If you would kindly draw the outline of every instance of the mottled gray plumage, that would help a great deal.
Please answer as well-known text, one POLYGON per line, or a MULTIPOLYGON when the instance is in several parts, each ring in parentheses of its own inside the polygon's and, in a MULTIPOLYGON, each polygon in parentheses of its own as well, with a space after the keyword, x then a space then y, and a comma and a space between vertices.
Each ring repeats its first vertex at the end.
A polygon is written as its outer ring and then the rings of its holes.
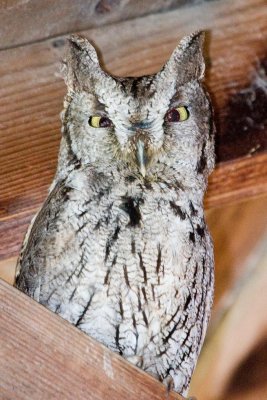
POLYGON ((100 68, 95 50, 87 40, 77 36, 71 38, 65 71, 65 77, 68 89, 62 115, 62 137, 57 172, 48 197, 28 230, 17 269, 16 287, 127 359, 181 393, 186 394, 205 334, 212 304, 214 279, 213 270, 213 249, 203 212, 203 199, 208 177, 214 165, 214 136, 212 108, 208 97, 200 82, 204 74, 204 63, 202 53, 203 33, 196 33, 183 39, 161 71, 154 75, 137 78, 114 78, 100 68), (190 118, 180 122, 172 121, 168 110, 186 106, 190 118), (88 121, 94 115, 105 117, 111 124, 104 127, 92 127, 88 121))

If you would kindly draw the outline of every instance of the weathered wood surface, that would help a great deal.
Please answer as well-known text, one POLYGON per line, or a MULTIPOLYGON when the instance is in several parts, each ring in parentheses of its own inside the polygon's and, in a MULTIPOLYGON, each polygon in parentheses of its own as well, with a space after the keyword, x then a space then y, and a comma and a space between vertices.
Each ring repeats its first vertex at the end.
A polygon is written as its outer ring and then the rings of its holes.
MULTIPOLYGON (((139 400, 162 400, 167 398, 166 387, 146 373, 136 368, 119 356, 81 332, 70 324, 6 283, 0 280, 0 377, 0 399, 33 400, 60 399, 95 400, 113 399, 120 400, 124 399, 139 400)), ((173 392, 169 394, 168 400, 183 399, 179 395, 173 392)))
MULTIPOLYGON (((262 0, 238 0, 233 3, 229 1, 220 1, 204 3, 200 5, 148 16, 125 22, 121 22, 84 32, 86 36, 93 40, 101 50, 107 70, 117 75, 137 75, 151 73, 158 70, 168 57, 178 41, 183 35, 200 28, 209 30, 207 53, 211 61, 207 76, 207 85, 210 89, 216 108, 218 130, 217 141, 217 169, 212 176, 206 202, 207 207, 215 207, 252 196, 258 196, 267 192, 267 164, 266 103, 267 95, 265 69, 266 62, 267 16, 266 2, 262 0)), ((65 51, 66 36, 0 52, 0 158, 1 162, 0 179, 1 190, 0 197, 0 258, 8 258, 17 253, 27 225, 45 197, 55 169, 60 133, 59 113, 62 107, 62 101, 65 91, 65 86, 58 73, 58 64, 65 51)))
POLYGON ((115 0, 39 0, 0 0, 0 49, 12 47, 50 37, 61 35, 69 32, 87 29, 105 24, 129 19, 150 13, 164 11, 187 5, 191 5, 205 0, 115 0))

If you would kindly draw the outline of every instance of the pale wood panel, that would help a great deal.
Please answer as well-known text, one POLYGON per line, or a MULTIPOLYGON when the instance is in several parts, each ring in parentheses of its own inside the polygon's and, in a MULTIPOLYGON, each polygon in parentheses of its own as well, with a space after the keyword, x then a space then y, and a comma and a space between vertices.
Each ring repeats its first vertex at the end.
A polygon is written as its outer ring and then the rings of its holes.
POLYGON ((233 285, 238 282, 244 272, 247 261, 267 231, 267 196, 259 198, 246 200, 240 203, 233 204, 219 208, 206 211, 206 218, 214 243, 215 267, 215 280, 216 284, 215 291, 215 299, 213 312, 220 311, 222 298, 233 285))
MULTIPOLYGON (((61 399, 94 400, 114 399, 161 400, 167 397, 166 387, 146 373, 136 368, 122 358, 87 336, 67 322, 14 288, 1 281, 0 286, 0 345, 0 395, 2 399, 31 400, 61 399)), ((179 394, 169 393, 169 399, 183 399, 179 394)))
MULTIPOLYGON (((267 284, 267 253, 266 249, 267 237, 262 239, 263 247, 260 252, 262 253, 261 257, 251 264, 248 268, 243 271, 242 277, 231 291, 229 291, 223 314, 209 336, 206 339, 206 344, 202 350, 196 371, 193 377, 191 388, 192 392, 196 392, 199 400, 219 400, 241 398, 240 391, 244 399, 266 399, 267 393, 267 389, 266 384, 263 388, 256 387, 262 382, 262 373, 265 373, 265 383, 266 381, 266 358, 261 356, 256 352, 265 350, 266 355, 266 346, 258 346, 266 344, 267 334, 267 321, 266 312, 267 294, 266 290, 267 284), (264 362, 260 369, 252 364, 246 374, 250 376, 250 380, 253 384, 253 390, 257 388, 253 397, 251 388, 246 381, 237 381, 235 387, 229 385, 231 381, 234 382, 233 378, 240 367, 249 355, 254 353, 254 363, 264 362), (264 393, 264 397, 257 397, 256 393, 264 393)), ((243 376, 245 380, 245 375, 243 370, 243 376)))
POLYGON ((15 268, 17 260, 17 257, 14 257, 0 261, 0 279, 1 279, 10 284, 13 285, 15 277, 15 268))
MULTIPOLYGON (((207 207, 213 207, 265 193, 267 189, 266 134, 264 119, 266 114, 265 110, 257 118, 263 117, 260 130, 258 120, 249 119, 252 125, 252 138, 244 148, 245 136, 243 129, 247 126, 240 124, 240 132, 234 131, 232 140, 227 139, 228 130, 228 121, 234 121, 238 115, 232 114, 229 109, 232 100, 250 88, 256 97, 260 89, 255 86, 253 74, 259 78, 258 63, 265 57, 267 30, 266 22, 267 9, 263 0, 210 2, 197 6, 175 10, 161 14, 156 14, 87 31, 85 34, 93 40, 102 51, 104 63, 110 72, 123 75, 138 75, 158 70, 170 54, 178 40, 183 35, 199 28, 211 30, 208 51, 212 64, 208 74, 207 81, 217 106, 218 122, 219 129, 217 151, 220 155, 218 167, 210 181, 210 187, 206 201, 207 207), (223 164, 224 154, 227 160, 233 160, 223 164)), ((58 115, 62 107, 62 101, 65 91, 64 84, 58 74, 58 64, 64 53, 66 38, 64 37, 0 52, 1 61, 0 66, 0 157, 1 161, 0 180, 1 187, 0 200, 0 234, 3 238, 0 243, 0 258, 8 258, 17 253, 24 232, 32 216, 45 198, 48 186, 52 179, 54 173, 60 136, 60 124, 58 115)), ((247 106, 248 98, 242 100, 247 106)))

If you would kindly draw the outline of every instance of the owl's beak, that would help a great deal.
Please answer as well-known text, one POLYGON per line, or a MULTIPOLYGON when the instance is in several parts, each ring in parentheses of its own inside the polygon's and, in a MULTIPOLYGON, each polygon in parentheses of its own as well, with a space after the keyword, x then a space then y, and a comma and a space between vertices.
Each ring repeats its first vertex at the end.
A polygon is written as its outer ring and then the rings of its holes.
POLYGON ((136 156, 138 164, 139 170, 143 177, 145 177, 146 173, 147 156, 146 155, 144 142, 143 141, 139 139, 137 142, 136 147, 136 156))

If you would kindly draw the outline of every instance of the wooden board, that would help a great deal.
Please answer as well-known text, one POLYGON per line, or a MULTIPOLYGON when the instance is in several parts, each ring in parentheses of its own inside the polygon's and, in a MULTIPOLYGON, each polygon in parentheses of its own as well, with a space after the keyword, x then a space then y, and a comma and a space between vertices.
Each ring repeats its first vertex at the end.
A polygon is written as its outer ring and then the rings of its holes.
POLYGON ((218 164, 215 170, 210 177, 208 191, 205 200, 205 205, 207 209, 222 206, 255 197, 258 197, 267 193, 267 153, 263 152, 262 154, 240 158, 232 161, 218 164))
MULTIPOLYGON (((236 0, 235 2, 225 1, 206 2, 197 6, 174 10, 161 14, 155 14, 86 31, 85 35, 95 42, 102 53, 105 66, 110 72, 120 75, 136 75, 152 73, 158 70, 166 60, 178 41, 183 35, 200 28, 208 30, 207 53, 210 65, 206 82, 212 94, 216 108, 218 130, 217 141, 217 169, 212 176, 206 202, 207 207, 215 207, 252 196, 258 196, 267 192, 267 161, 266 109, 263 107, 267 98, 265 87, 266 81, 264 75, 266 61, 267 17, 266 3, 262 0, 236 0)), ((0 177, 0 258, 5 259, 17 254, 23 235, 30 220, 44 199, 55 170, 60 134, 59 114, 66 87, 59 76, 59 62, 65 52, 66 36, 0 52, 0 158, 1 162, 0 177)))
POLYGON ((136 368, 122 358, 80 331, 73 326, 14 288, 0 280, 0 377, 0 399, 33 400, 60 399, 68 400, 102 400, 106 399, 157 400, 168 398, 169 400, 182 399, 177 393, 171 393, 167 394, 165 386, 141 370, 136 368))
POLYGON ((130 19, 150 13, 164 11, 186 5, 190 5, 204 0, 148 0, 144 1, 140 0, 90 0, 37 0, 6 0, 0 2, 0 49, 13 47, 23 44, 36 41, 70 32, 81 30, 103 25, 108 23, 130 19))

